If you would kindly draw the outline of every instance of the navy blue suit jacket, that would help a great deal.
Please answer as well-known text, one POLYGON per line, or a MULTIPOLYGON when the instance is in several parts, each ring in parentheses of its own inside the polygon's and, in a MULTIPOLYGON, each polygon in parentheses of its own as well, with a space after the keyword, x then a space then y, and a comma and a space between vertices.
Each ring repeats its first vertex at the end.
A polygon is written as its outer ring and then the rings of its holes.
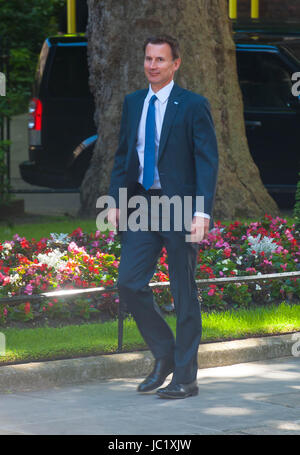
MULTIPOLYGON (((158 157, 158 170, 163 194, 170 198, 175 195, 184 196, 193 196, 194 201, 196 195, 204 196, 204 204, 203 211, 211 216, 211 227, 212 225, 212 214, 216 189, 218 165, 218 152, 215 131, 208 101, 205 97, 182 88, 175 84, 170 94, 166 109, 161 133, 158 157)), ((111 176, 109 194, 114 197, 117 205, 119 200, 118 195, 119 188, 123 187, 127 188, 129 198, 134 192, 138 179, 139 161, 136 146, 138 129, 144 102, 149 89, 143 89, 127 95, 124 100, 120 131, 119 143, 111 176)))

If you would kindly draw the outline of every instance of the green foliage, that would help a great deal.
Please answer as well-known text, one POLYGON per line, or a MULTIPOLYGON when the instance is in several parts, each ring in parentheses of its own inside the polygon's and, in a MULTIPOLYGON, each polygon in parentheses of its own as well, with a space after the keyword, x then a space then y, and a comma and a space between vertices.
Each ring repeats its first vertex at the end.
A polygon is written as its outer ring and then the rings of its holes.
POLYGON ((9 40, 10 46, 12 49, 25 48, 37 55, 46 36, 57 32, 57 27, 58 17, 61 10, 66 4, 66 0, 8 0, 0 0, 0 13, 1 35, 9 40))
POLYGON ((9 78, 9 83, 7 89, 7 96, 0 100, 0 112, 7 111, 12 115, 25 112, 27 109, 39 53, 43 42, 47 36, 58 33, 58 26, 59 14, 66 5, 66 0, 25 0, 0 0, 0 25, 1 23, 0 35, 2 42, 8 44, 10 49, 9 78))
POLYGON ((3 205, 7 205, 10 203, 12 196, 10 192, 9 194, 10 184, 8 178, 7 172, 6 157, 6 150, 10 142, 11 141, 6 141, 2 140, 4 141, 0 141, 0 206, 3 205))
MULTIPOLYGON (((295 220, 295 225, 297 230, 300 231, 300 178, 299 179, 296 191, 295 200, 294 213, 293 213, 295 220)), ((299 177, 300 177, 300 173, 299 172, 299 177)))
POLYGON ((252 301, 252 297, 250 292, 249 291, 248 285, 244 284, 236 283, 238 284, 228 284, 226 287, 225 295, 225 299, 231 300, 232 302, 237 304, 240 307, 247 307, 248 304, 252 301))

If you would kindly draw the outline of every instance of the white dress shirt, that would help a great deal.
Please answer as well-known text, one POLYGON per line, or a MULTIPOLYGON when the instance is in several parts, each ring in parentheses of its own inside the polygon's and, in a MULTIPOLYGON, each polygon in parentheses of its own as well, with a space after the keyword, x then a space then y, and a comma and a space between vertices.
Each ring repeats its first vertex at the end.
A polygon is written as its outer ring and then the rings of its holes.
MULTIPOLYGON (((140 165, 139 168, 139 175, 138 180, 140 184, 142 184, 143 178, 144 157, 145 137, 146 118, 148 110, 149 102, 153 95, 156 95, 157 99, 154 104, 155 108, 156 136, 155 134, 155 163, 154 182, 150 189, 160 189, 161 187, 157 165, 158 157, 158 152, 162 127, 165 113, 169 96, 174 85, 173 79, 171 82, 155 93, 153 91, 150 84, 147 96, 145 98, 141 117, 138 129, 137 140, 137 151, 140 165)), ((202 216, 210 219, 209 215, 201 212, 196 212, 194 215, 202 216)))

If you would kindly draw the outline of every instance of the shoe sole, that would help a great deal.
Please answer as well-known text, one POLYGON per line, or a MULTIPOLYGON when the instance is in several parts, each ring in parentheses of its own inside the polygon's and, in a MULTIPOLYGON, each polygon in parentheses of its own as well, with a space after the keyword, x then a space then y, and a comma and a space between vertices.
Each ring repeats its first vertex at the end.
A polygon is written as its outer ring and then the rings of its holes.
POLYGON ((199 391, 198 389, 196 390, 190 392, 190 393, 180 396, 165 395, 161 394, 157 394, 159 398, 164 399, 183 399, 191 396, 195 396, 198 395, 199 391))

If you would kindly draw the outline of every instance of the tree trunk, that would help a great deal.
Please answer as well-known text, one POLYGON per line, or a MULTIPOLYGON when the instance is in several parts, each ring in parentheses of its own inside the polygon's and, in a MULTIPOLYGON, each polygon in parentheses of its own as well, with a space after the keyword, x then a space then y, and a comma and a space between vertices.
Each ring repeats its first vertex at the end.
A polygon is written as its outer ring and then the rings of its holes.
POLYGON ((96 200, 100 195, 107 194, 110 175, 117 146, 122 104, 125 94, 148 86, 143 70, 143 41, 151 34, 166 33, 175 37, 179 40, 181 48, 182 64, 175 80, 180 86, 201 94, 209 99, 216 128, 220 158, 218 183, 214 216, 223 219, 233 219, 237 217, 258 217, 266 212, 276 215, 279 209, 264 187, 260 179, 259 172, 250 155, 245 133, 242 98, 237 78, 235 50, 227 9, 227 0, 217 0, 133 0, 118 3, 114 0, 88 0, 89 10, 88 37, 90 84, 96 103, 95 121, 97 125, 99 137, 92 160, 81 187, 81 216, 94 216, 96 212, 96 200))

